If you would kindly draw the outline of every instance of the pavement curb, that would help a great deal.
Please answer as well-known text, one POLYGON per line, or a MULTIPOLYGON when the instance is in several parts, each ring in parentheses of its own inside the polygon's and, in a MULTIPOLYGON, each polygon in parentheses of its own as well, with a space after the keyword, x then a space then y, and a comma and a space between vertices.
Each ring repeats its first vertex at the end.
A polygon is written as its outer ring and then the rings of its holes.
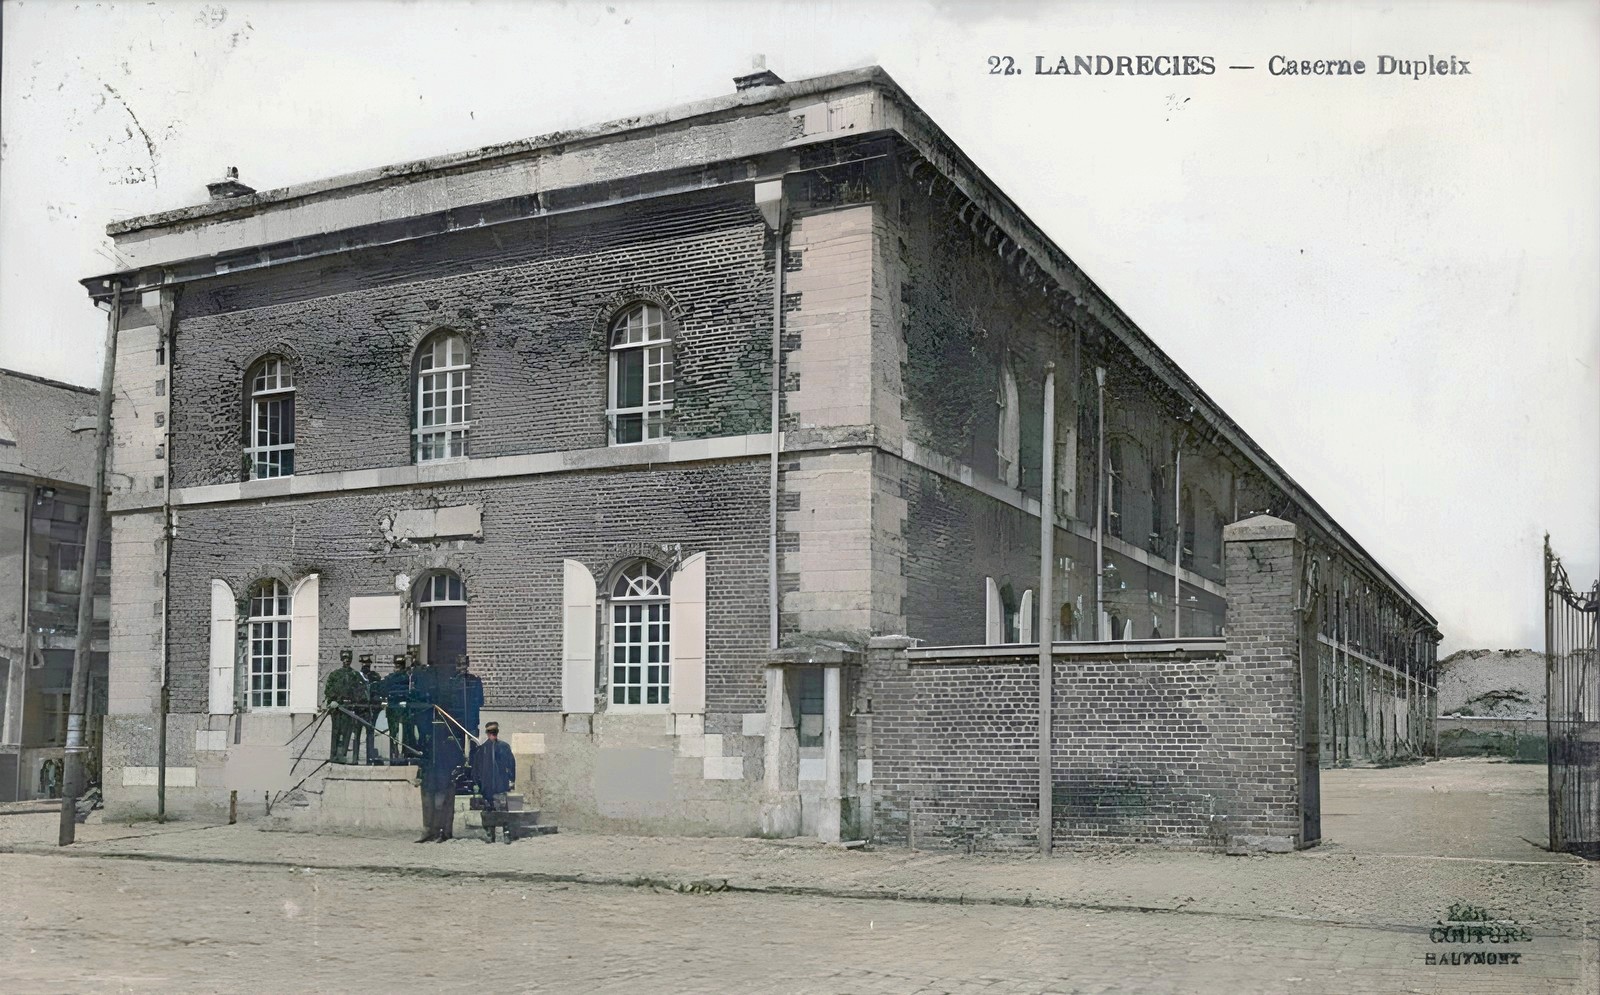
POLYGON ((62 849, 53 846, 0 845, 0 853, 83 859, 108 859, 183 864, 292 869, 303 868, 325 871, 380 874, 395 877, 443 878, 466 877, 484 880, 548 885, 553 884, 670 891, 683 894, 725 893, 847 900, 905 902, 933 905, 988 906, 1098 912, 1195 915, 1256 922, 1284 921, 1348 929, 1427 934, 1429 927, 1402 923, 1357 923, 1307 916, 1254 914, 1197 908, 1186 902, 1170 906, 1076 901, 1049 897, 926 893, 876 889, 830 888, 826 886, 740 883, 726 878, 676 879, 651 875, 616 875, 346 863, 326 863, 222 857, 201 857, 134 851, 118 852, 62 849))

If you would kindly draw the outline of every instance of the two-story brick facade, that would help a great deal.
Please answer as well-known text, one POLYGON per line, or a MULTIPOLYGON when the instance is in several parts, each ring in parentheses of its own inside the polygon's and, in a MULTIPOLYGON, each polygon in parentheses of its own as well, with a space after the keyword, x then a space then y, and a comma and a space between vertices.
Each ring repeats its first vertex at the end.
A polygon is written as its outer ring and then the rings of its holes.
MULTIPOLYGON (((1382 700, 1423 721, 1433 620, 1180 371, 876 68, 789 84, 758 73, 731 95, 631 120, 263 193, 217 183, 211 203, 111 226, 129 270, 84 282, 98 299, 120 290, 112 656, 106 768, 114 805, 148 802, 160 686, 169 688, 169 808, 216 811, 232 793, 253 806, 291 784, 288 756, 320 705, 321 682, 346 648, 384 660, 414 644, 425 657, 466 653, 543 809, 562 824, 686 832, 904 835, 921 786, 943 775, 905 766, 911 723, 873 722, 874 706, 980 686, 1010 664, 986 647, 1050 639, 1115 661, 1146 653, 1224 660, 1231 579, 1223 547, 1226 524, 1270 514, 1301 536, 1296 556, 1356 584, 1389 649, 1365 654, 1390 691, 1362 687, 1364 717, 1382 700), (1044 368, 1057 370, 1054 604, 1038 605, 1044 368), (923 650, 885 636, 966 649, 932 668, 906 661, 923 650), (919 692, 902 675, 961 672, 919 692)), ((1349 640, 1325 619, 1317 622, 1346 656, 1310 666, 1349 708, 1349 640)), ((1021 740, 981 744, 992 724, 938 753, 1028 751, 1021 740)), ((1354 595, 1306 568, 1304 592, 1342 605, 1354 595)), ((1295 694, 1267 722, 1296 724, 1318 696, 1295 694)), ((1199 838, 1186 807, 1163 837, 1199 838)))

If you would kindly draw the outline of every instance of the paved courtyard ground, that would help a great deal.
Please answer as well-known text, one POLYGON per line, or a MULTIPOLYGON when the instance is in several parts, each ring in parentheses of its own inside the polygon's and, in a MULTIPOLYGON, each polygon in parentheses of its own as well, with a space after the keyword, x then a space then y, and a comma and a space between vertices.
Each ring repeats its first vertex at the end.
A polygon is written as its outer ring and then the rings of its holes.
POLYGON ((1070 852, 1050 858, 917 852, 894 848, 849 852, 796 841, 663 839, 563 834, 492 847, 472 840, 443 845, 263 832, 252 826, 88 824, 68 852, 53 847, 55 820, 48 812, 0 817, 0 991, 273 992, 407 991, 896 993, 901 992, 1309 992, 1600 993, 1600 881, 1593 866, 1542 849, 1544 768, 1453 759, 1414 768, 1324 771, 1324 845, 1299 854, 1257 857, 1146 851, 1070 852), (1455 903, 1480 906, 1528 931, 1529 940, 1512 945, 1434 943, 1429 931, 1455 903), (1427 954, 1516 952, 1520 963, 1429 966, 1427 954))

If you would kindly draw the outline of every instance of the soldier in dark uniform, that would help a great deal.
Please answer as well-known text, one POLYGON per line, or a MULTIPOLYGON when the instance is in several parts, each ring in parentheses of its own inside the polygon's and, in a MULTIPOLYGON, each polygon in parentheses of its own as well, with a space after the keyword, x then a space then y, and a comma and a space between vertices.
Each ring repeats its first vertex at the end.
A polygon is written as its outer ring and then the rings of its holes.
POLYGON ((379 685, 379 693, 384 705, 389 737, 389 759, 391 764, 409 763, 412 757, 411 750, 416 749, 415 738, 412 734, 406 713, 406 702, 411 680, 407 670, 405 654, 395 654, 393 658, 393 671, 382 679, 379 685))
POLYGON ((373 667, 373 654, 361 654, 359 675, 362 680, 362 694, 359 708, 355 709, 365 722, 365 760, 368 765, 381 763, 377 753, 375 741, 376 735, 375 723, 382 704, 382 699, 379 689, 379 684, 382 678, 373 667))
MULTIPOLYGON (((515 782, 516 764, 510 745, 498 739, 498 723, 490 722, 486 725, 484 741, 473 747, 471 765, 474 778, 484 799, 484 822, 487 841, 493 843, 496 838, 497 821, 494 814, 508 811, 508 794, 515 782)), ((506 828, 505 843, 511 843, 513 839, 511 828, 506 828)))
POLYGON ((333 763, 346 764, 355 748, 358 725, 343 709, 351 709, 364 694, 365 685, 358 673, 351 667, 352 653, 349 649, 340 651, 341 666, 330 674, 325 684, 325 704, 334 710, 332 714, 332 743, 330 758, 333 763))
POLYGON ((403 713, 406 740, 416 752, 407 756, 419 764, 425 752, 424 735, 429 709, 420 686, 425 676, 419 657, 419 647, 412 643, 406 650, 407 696, 403 713))
POLYGON ((469 672, 469 658, 464 653, 459 659, 459 677, 462 687, 460 720, 463 726, 475 737, 479 736, 481 711, 484 701, 484 693, 481 678, 469 672))
POLYGON ((453 717, 458 724, 463 685, 452 665, 431 664, 414 680, 412 694, 421 699, 428 720, 424 728, 424 754, 421 765, 421 793, 425 832, 418 842, 437 841, 442 842, 452 838, 455 812, 456 777, 465 760, 460 730, 450 721, 453 717))

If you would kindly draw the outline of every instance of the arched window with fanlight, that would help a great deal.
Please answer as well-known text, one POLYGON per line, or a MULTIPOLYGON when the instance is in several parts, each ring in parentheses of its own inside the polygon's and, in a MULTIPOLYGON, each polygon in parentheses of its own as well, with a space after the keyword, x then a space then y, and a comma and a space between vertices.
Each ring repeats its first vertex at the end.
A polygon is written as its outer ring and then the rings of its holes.
POLYGON ((459 333, 446 329, 431 334, 419 347, 415 362, 414 452, 416 463, 468 457, 470 453, 470 432, 472 424, 472 366, 467 340, 459 333))
POLYGON ((610 329, 610 379, 608 414, 611 444, 626 444, 666 439, 668 434, 667 418, 674 401, 674 354, 671 322, 661 308, 653 304, 641 302, 628 307, 615 318, 610 329))
POLYGON ((289 709, 290 700, 292 607, 290 593, 286 585, 275 579, 266 579, 252 586, 249 593, 248 640, 248 665, 249 683, 247 703, 251 710, 289 709))
POLYGON ((670 702, 671 676, 671 627, 670 575, 661 567, 645 559, 629 564, 617 577, 610 592, 610 616, 609 633, 611 672, 609 703, 613 710, 665 708, 670 702))
POLYGON ((295 426, 295 380, 292 368, 282 357, 270 356, 262 359, 252 366, 247 376, 248 389, 246 451, 246 479, 261 479, 294 474, 295 426))

